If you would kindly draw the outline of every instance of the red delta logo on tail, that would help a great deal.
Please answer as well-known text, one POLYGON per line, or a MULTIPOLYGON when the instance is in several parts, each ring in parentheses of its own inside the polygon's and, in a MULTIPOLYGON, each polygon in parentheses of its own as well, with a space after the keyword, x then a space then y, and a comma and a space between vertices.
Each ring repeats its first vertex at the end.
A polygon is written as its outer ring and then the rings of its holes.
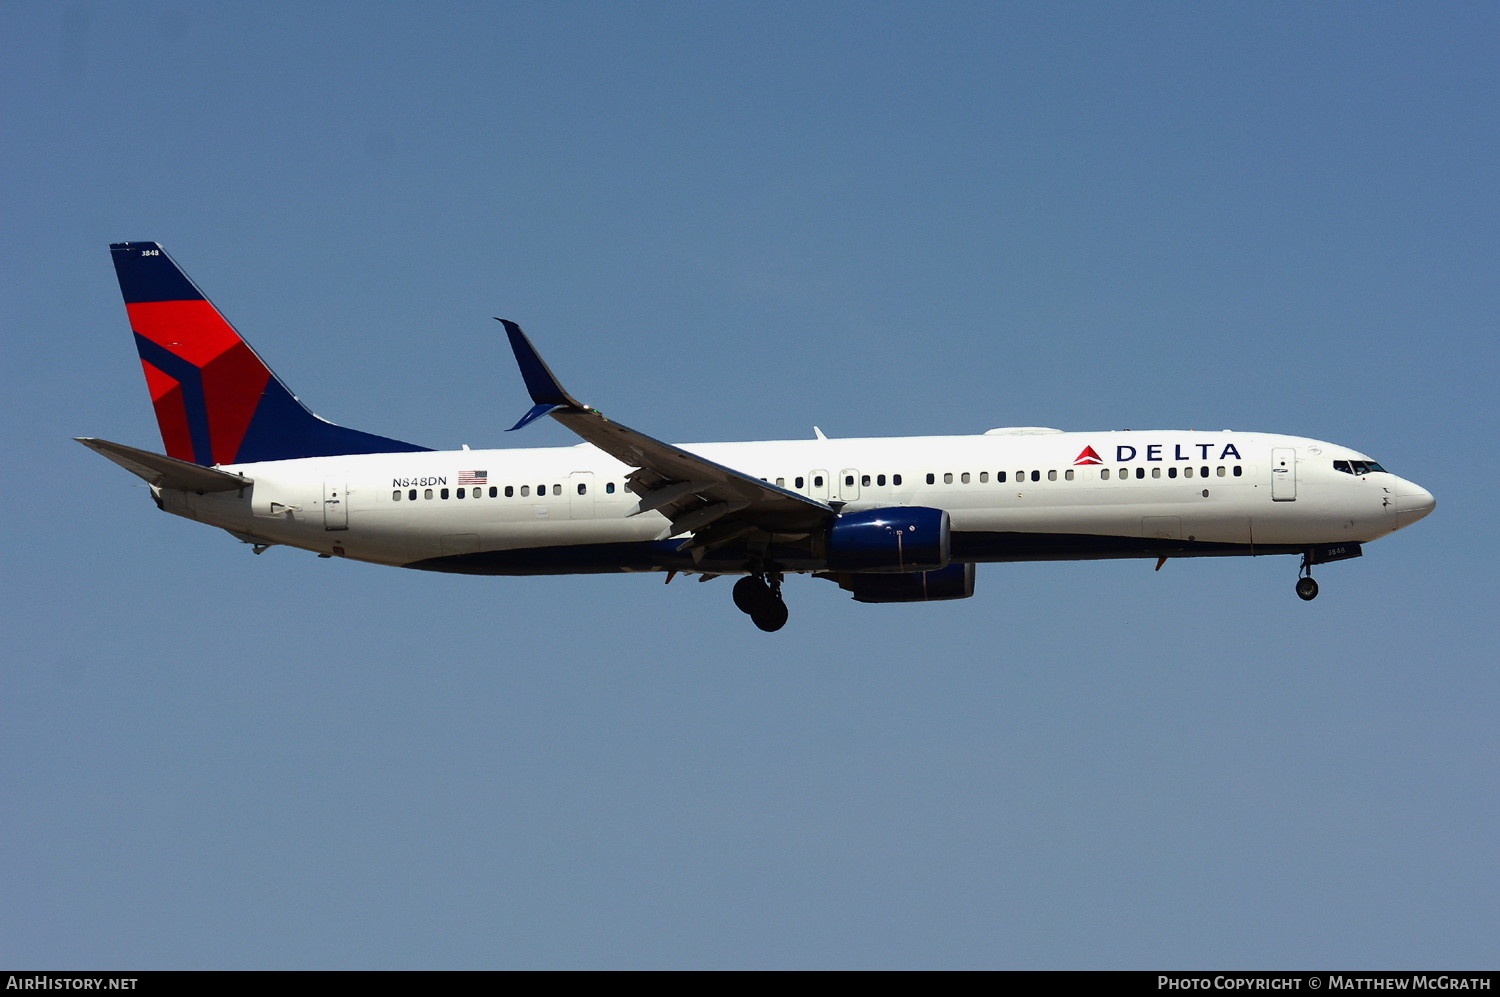
POLYGON ((1075 458, 1074 465, 1094 465, 1103 464, 1102 460, 1092 446, 1086 446, 1082 452, 1075 458))
POLYGON ((233 464, 272 374, 207 300, 137 302, 126 305, 166 449, 171 457, 203 464, 233 464))

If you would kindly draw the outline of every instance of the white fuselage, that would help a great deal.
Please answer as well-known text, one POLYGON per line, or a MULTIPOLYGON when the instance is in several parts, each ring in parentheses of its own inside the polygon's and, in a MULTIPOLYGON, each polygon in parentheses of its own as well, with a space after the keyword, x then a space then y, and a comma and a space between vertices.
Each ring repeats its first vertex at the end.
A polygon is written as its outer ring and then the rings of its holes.
MULTIPOLYGON (((970 562, 1142 556, 1189 556, 1296 552, 1319 544, 1369 542, 1414 522, 1434 506, 1429 492, 1388 472, 1349 473, 1334 464, 1369 461, 1349 448, 1304 438, 1258 433, 1173 431, 1067 433, 1025 429, 972 436, 686 444, 682 449, 850 512, 896 506, 930 506, 950 513, 954 560, 970 562)), ((226 529, 245 540, 286 545, 375 563, 477 573, 516 574, 682 569, 732 572, 746 569, 733 546, 697 562, 675 552, 682 538, 668 539, 668 519, 653 511, 634 515, 639 499, 626 485, 632 469, 587 443, 564 448, 448 451, 340 456, 244 464, 225 468, 255 480, 242 492, 199 493, 158 489, 165 510, 226 529)), ((788 571, 823 568, 816 546, 798 546, 805 538, 789 537, 779 561, 788 571)))

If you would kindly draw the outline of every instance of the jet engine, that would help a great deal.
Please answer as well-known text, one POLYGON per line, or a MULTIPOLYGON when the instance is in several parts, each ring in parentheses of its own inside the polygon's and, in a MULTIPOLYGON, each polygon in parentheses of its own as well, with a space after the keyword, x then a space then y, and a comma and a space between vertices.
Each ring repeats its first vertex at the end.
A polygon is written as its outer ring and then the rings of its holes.
POLYGON ((890 507, 863 511, 841 515, 829 530, 826 543, 826 562, 832 572, 879 572, 902 573, 923 572, 946 568, 950 561, 950 523, 947 511, 925 507, 890 507))

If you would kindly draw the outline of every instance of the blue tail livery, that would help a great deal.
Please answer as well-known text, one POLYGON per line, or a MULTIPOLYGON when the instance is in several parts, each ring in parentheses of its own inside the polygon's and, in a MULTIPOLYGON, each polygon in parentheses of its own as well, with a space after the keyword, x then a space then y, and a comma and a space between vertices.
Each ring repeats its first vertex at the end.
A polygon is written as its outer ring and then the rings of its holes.
POLYGON ((315 415, 299 401, 156 242, 129 242, 110 245, 114 266, 168 456, 206 466, 352 454, 418 452, 430 449, 339 426, 315 415))

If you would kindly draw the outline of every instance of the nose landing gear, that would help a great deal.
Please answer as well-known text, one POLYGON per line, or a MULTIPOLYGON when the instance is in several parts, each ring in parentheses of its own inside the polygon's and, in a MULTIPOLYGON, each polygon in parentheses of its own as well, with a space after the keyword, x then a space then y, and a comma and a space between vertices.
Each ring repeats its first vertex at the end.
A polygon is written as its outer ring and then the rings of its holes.
POLYGON ((1318 583, 1311 577, 1312 553, 1304 553, 1300 570, 1300 575, 1295 587, 1298 597, 1305 601, 1311 601, 1317 597, 1319 590, 1318 583))
POLYGON ((763 574, 749 575, 738 580, 734 585, 732 594, 736 607, 751 617, 752 622, 760 629, 767 632, 773 632, 782 628, 788 620, 788 610, 780 594, 782 576, 777 571, 763 574))

